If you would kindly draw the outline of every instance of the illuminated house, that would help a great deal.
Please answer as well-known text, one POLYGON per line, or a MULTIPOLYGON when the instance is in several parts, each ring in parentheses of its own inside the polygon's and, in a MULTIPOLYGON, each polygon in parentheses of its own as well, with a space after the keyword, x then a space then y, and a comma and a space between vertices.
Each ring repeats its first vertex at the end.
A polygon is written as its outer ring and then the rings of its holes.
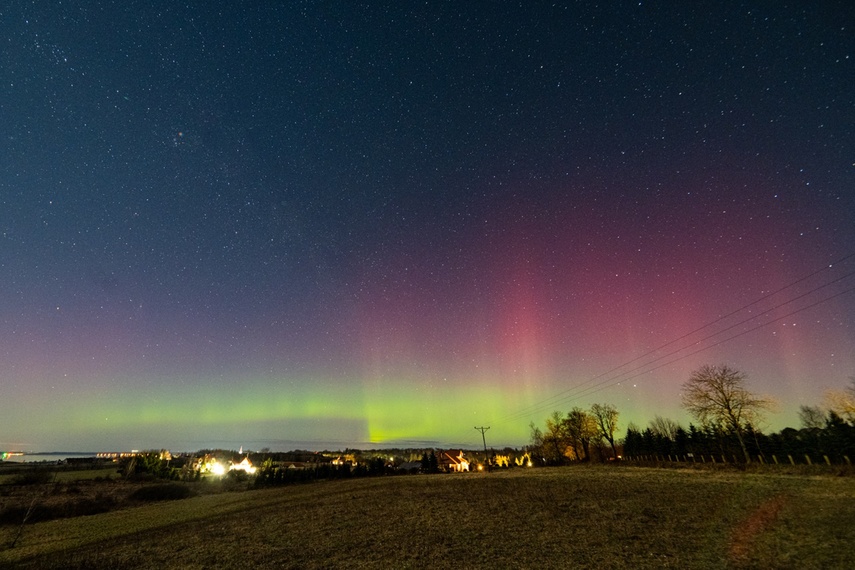
POLYGON ((440 466, 444 469, 449 471, 461 473, 462 472, 468 472, 470 469, 470 462, 465 458, 462 449, 457 456, 453 456, 447 452, 443 453, 440 458, 440 466))
POLYGON ((256 471, 256 469, 249 460, 247 454, 241 462, 236 464, 232 463, 230 470, 237 471, 243 471, 248 474, 254 474, 256 471))
POLYGON ((207 455, 197 461, 196 468, 198 469, 203 473, 210 473, 219 476, 225 474, 226 470, 224 466, 217 459, 217 458, 210 455, 207 455))
POLYGON ((198 469, 203 473, 209 473, 218 476, 224 475, 229 471, 242 471, 248 474, 252 474, 256 473, 256 469, 249 460, 248 455, 244 457, 244 459, 238 463, 230 462, 228 468, 215 457, 211 455, 206 455, 197 462, 194 468, 198 469))
POLYGON ((331 463, 335 466, 341 466, 348 465, 354 467, 358 465, 356 458, 354 454, 347 454, 345 455, 340 455, 333 459, 331 463))

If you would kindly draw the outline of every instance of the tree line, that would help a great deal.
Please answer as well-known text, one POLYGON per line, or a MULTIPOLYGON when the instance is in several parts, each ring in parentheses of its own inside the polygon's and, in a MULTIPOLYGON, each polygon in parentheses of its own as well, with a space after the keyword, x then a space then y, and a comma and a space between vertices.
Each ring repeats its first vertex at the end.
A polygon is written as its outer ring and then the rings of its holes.
MULTIPOLYGON (((838 463, 855 461, 855 377, 845 390, 827 392, 823 406, 800 406, 801 429, 787 428, 777 433, 765 434, 757 427, 775 404, 771 399, 751 392, 747 387, 747 375, 731 367, 706 365, 694 371, 682 387, 682 405, 697 422, 685 428, 677 422, 656 415, 645 429, 630 423, 625 436, 619 443, 624 457, 655 456, 681 458, 722 457, 729 461, 749 462, 757 461, 768 462, 798 458, 800 462, 826 460, 838 463)), ((573 461, 608 461, 619 457, 614 437, 619 413, 613 405, 595 403, 589 410, 575 407, 568 413, 554 412, 547 418, 544 430, 531 423, 531 451, 541 464, 557 465, 573 461)))
POLYGON ((618 457, 617 442, 615 436, 618 424, 619 413, 615 407, 609 404, 594 404, 587 410, 575 406, 566 416, 556 410, 546 421, 546 426, 543 430, 532 423, 530 427, 531 431, 531 451, 533 460, 538 457, 541 464, 558 465, 571 461, 589 461, 593 459, 606 460, 618 457))

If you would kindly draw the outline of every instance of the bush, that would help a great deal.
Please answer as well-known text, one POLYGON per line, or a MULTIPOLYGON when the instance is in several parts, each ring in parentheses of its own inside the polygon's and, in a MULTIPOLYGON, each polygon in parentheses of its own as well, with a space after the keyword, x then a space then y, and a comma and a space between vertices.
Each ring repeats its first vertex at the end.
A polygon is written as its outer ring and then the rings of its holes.
MULTIPOLYGON (((68 518, 80 516, 86 516, 108 512, 114 508, 115 504, 115 500, 111 497, 100 494, 93 498, 82 498, 66 504, 61 512, 55 513, 56 518, 68 518)), ((54 510, 61 511, 58 508, 54 510)))
POLYGON ((129 497, 130 500, 146 502, 187 499, 194 494, 191 488, 183 484, 171 483, 162 484, 148 485, 140 488, 133 492, 129 497))
POLYGON ((49 504, 35 503, 31 505, 16 505, 0 509, 0 525, 20 525, 25 522, 31 523, 42 522, 57 519, 92 515, 107 512, 113 509, 116 501, 111 497, 100 494, 93 498, 82 498, 58 504, 49 504))
POLYGON ((54 473, 52 471, 44 469, 33 469, 19 474, 13 477, 10 482, 13 485, 35 485, 48 483, 52 481, 54 477, 54 473))

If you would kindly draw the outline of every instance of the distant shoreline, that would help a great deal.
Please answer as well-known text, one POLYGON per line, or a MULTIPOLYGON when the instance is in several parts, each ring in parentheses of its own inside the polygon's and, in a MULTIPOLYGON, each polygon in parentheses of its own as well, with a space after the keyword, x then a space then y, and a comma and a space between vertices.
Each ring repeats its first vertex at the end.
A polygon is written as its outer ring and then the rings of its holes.
POLYGON ((98 454, 95 452, 61 452, 57 451, 49 452, 6 452, 0 453, 0 458, 3 462, 10 463, 28 463, 51 462, 58 462, 70 458, 83 458, 94 457, 98 454))

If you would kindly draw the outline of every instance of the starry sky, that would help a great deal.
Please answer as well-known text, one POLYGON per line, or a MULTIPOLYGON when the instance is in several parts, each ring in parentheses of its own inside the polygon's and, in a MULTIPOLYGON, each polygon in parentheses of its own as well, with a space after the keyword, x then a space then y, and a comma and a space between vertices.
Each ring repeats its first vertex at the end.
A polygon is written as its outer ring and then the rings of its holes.
POLYGON ((0 448, 35 450, 197 449, 216 446, 272 449, 407 446, 481 446, 481 425, 491 446, 526 445, 531 420, 540 425, 552 411, 610 402, 621 412, 620 430, 660 415, 689 424, 678 393, 691 371, 704 364, 729 364, 747 373, 749 388, 779 401, 763 428, 798 427, 798 405, 821 403, 823 391, 845 387, 855 368, 855 14, 847 2, 352 2, 36 1, 10 0, 0 13, 0 448))

